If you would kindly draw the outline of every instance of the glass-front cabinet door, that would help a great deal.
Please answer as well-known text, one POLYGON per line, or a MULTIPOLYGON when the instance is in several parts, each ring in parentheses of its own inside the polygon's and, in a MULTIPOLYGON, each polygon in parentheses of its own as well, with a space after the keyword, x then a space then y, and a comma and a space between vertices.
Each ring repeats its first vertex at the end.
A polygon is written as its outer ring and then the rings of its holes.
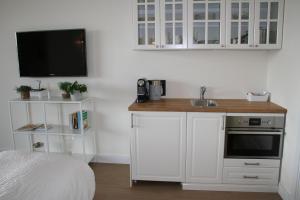
POLYGON ((255 48, 268 49, 277 49, 281 48, 282 39, 283 11, 283 6, 284 0, 256 0, 255 9, 255 36, 254 34, 255 45, 254 43, 255 48))
POLYGON ((188 48, 225 48, 225 0, 189 0, 188 3, 188 48))
POLYGON ((159 0, 134 0, 135 4, 134 5, 134 12, 135 34, 135 48, 140 49, 152 49, 159 48, 160 46, 160 32, 159 34, 160 26, 160 21, 159 10, 160 6, 159 4, 159 0))
POLYGON ((161 48, 187 48, 187 0, 161 0, 161 48))
POLYGON ((226 14, 227 12, 226 21, 226 48, 253 48, 254 30, 254 0, 227 0, 226 5, 226 14))

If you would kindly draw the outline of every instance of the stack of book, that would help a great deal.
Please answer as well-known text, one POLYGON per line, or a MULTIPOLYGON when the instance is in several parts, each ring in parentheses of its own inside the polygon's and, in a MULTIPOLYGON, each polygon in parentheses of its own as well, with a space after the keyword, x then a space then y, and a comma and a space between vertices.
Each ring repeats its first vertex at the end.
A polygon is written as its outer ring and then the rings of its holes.
MULTIPOLYGON (((72 113, 69 116, 69 121, 70 129, 81 129, 81 116, 80 111, 72 113)), ((88 128, 88 112, 84 110, 82 111, 82 115, 83 129, 88 128)))

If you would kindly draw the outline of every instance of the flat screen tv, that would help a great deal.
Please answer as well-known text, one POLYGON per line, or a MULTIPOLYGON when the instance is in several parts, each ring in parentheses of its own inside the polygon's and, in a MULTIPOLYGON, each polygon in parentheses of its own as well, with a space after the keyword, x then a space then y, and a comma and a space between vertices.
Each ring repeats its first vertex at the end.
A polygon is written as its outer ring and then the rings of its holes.
POLYGON ((21 32, 17 32, 16 35, 18 52, 19 66, 20 77, 56 77, 76 77, 87 76, 86 51, 86 44, 85 29, 70 29, 68 30, 55 30, 43 31, 21 32))

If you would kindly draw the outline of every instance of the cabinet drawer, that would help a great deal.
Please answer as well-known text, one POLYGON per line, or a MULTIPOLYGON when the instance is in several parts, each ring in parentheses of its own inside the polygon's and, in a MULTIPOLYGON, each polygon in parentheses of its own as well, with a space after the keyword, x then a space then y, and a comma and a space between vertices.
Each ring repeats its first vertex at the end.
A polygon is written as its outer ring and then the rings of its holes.
POLYGON ((256 168, 279 168, 280 166, 280 160, 270 159, 224 159, 224 167, 239 167, 256 168))
POLYGON ((279 168, 256 168, 236 167, 224 167, 223 172, 223 183, 234 184, 248 184, 269 185, 276 185, 278 184, 279 172, 279 168))

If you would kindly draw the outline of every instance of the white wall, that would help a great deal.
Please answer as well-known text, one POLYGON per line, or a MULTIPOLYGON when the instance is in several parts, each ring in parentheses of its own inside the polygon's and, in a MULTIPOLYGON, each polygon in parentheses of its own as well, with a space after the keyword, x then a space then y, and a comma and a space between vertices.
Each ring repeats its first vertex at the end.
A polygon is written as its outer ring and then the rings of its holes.
POLYGON ((287 133, 285 139, 282 170, 281 179, 281 189, 286 190, 291 199, 295 199, 297 171, 299 157, 300 125, 300 92, 299 94, 300 86, 300 57, 299 50, 300 42, 299 38, 300 32, 299 19, 300 1, 296 0, 286 0, 285 11, 284 37, 283 46, 281 51, 271 53, 269 58, 268 69, 268 88, 272 94, 272 100, 287 108, 288 110, 286 129, 287 133))
MULTIPOLYGON (((21 31, 45 29, 57 29, 82 27, 87 29, 89 78, 78 79, 82 81, 87 82, 89 86, 89 95, 97 98, 97 135, 98 153, 103 154, 127 156, 129 152, 130 119, 127 110, 128 105, 135 99, 137 78, 141 77, 167 79, 167 92, 169 97, 198 97, 200 85, 207 85, 209 89, 209 96, 219 98, 244 98, 244 94, 249 90, 262 90, 266 88, 267 65, 267 51, 206 51, 172 51, 164 52, 132 51, 132 23, 131 0, 14 0, 0 0, 0 65, 1 69, 0 78, 1 95, 0 100, 0 126, 1 130, 0 137, 0 148, 11 148, 11 141, 8 116, 8 99, 17 96, 12 88, 21 83, 32 83, 32 79, 19 79, 18 74, 18 65, 14 35, 15 31, 21 31)), ((62 79, 43 79, 45 85, 49 84, 56 89, 56 83, 62 79)))

